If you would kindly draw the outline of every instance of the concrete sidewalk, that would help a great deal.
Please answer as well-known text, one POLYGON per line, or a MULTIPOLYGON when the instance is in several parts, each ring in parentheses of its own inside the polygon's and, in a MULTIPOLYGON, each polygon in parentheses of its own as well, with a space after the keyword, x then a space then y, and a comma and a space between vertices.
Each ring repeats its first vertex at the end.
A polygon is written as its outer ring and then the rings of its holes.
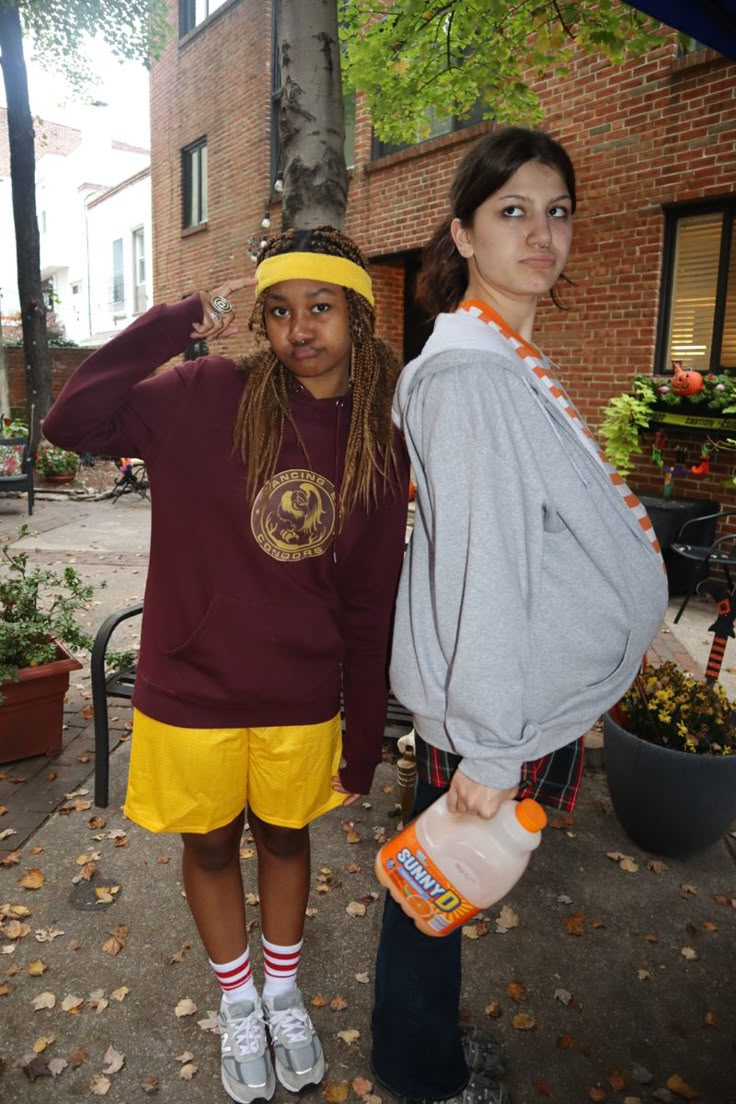
MULTIPOLYGON (((0 861, 17 852, 17 862, 0 866, 0 905, 21 905, 31 915, 5 919, 0 936, 0 1101, 84 1100, 98 1092, 113 1104, 131 1104, 153 1092, 173 1104, 227 1104, 219 1079, 218 1040, 211 1027, 218 996, 182 896, 178 837, 154 837, 126 821, 120 812, 126 771, 128 707, 114 702, 111 803, 106 811, 92 807, 93 742, 87 669, 72 678, 63 755, 0 766, 0 835, 0 861), (80 878, 82 856, 97 866, 89 881, 80 878), (18 881, 38 870, 39 889, 25 889, 18 881), (98 903, 94 889, 111 886, 110 900, 98 903)), ((502 934, 495 929, 501 905, 467 930, 463 1015, 496 1031, 507 1052, 515 1104, 700 1100, 704 1104, 736 1104, 736 990, 732 957, 736 927, 736 869, 731 838, 689 862, 653 860, 630 843, 611 812, 604 771, 588 767, 576 816, 554 818, 527 873, 503 904, 512 907, 519 924, 502 934)), ((370 798, 351 812, 355 833, 347 833, 339 811, 317 822, 313 830, 313 885, 300 981, 325 1047, 330 1084, 347 1083, 348 1098, 357 1101, 354 1078, 372 1079, 368 1063, 371 986, 382 899, 371 869, 378 841, 395 828, 397 791, 394 768, 388 761, 379 768, 370 798)), ((24 546, 35 562, 74 564, 90 581, 105 582, 88 617, 93 628, 110 612, 142 598, 150 515, 147 503, 125 498, 119 502, 40 501, 24 546)), ((708 608, 687 613, 676 635, 666 626, 654 646, 660 656, 698 665, 707 653, 708 608), (686 647, 685 621, 693 635, 686 647)), ((14 534, 25 509, 12 499, 0 501, 0 540, 14 534)), ((242 861, 248 892, 256 895, 254 856, 246 834, 242 861)), ((260 979, 258 905, 249 908, 256 975, 260 979)), ((324 1086, 306 1095, 322 1100, 324 1086)), ((290 1098, 279 1086, 277 1104, 290 1098)))

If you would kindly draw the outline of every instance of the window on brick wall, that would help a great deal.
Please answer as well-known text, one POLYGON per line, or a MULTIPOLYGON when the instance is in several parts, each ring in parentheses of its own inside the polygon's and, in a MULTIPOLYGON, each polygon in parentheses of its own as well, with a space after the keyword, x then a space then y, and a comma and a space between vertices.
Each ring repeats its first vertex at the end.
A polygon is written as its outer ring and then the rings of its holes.
POLYGON ((182 226, 186 229, 200 225, 208 220, 207 156, 207 138, 202 138, 182 149, 182 193, 183 203, 182 226))
POLYGON ((461 118, 449 115, 441 115, 433 109, 428 109, 425 119, 429 127, 428 133, 424 133, 413 142, 397 143, 390 143, 382 142, 374 133, 372 139, 371 158, 375 160, 414 146, 441 136, 459 131, 482 121, 484 110, 483 104, 479 101, 465 117, 461 118))
POLYGON ((716 373, 726 370, 736 370, 736 199, 731 198, 719 202, 684 208, 668 208, 665 212, 665 238, 663 260, 662 301, 657 348, 657 371, 662 372, 672 371, 672 360, 682 361, 685 368, 716 373))
POLYGON ((205 20, 215 11, 223 5, 228 0, 179 0, 179 37, 183 36, 205 20))

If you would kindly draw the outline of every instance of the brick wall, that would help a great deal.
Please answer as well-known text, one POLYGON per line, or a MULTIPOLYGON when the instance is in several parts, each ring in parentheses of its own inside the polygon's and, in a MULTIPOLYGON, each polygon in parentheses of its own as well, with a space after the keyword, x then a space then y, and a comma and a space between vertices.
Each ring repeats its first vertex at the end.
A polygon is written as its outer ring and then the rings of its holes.
MULTIPOLYGON (((26 408, 26 381, 25 358, 22 347, 6 346, 5 351, 8 372, 10 401, 12 413, 25 418, 26 408)), ((52 397, 56 397, 71 374, 82 361, 94 351, 93 348, 49 347, 52 389, 52 397)))

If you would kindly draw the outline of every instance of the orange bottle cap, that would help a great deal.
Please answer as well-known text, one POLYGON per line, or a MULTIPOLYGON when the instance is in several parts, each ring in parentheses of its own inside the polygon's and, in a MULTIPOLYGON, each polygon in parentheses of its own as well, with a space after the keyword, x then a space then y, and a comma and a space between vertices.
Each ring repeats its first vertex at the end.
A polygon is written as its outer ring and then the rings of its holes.
POLYGON ((524 828, 530 832, 539 832, 547 825, 547 816, 542 806, 536 801, 530 798, 526 798, 519 802, 516 809, 516 815, 519 822, 524 828))

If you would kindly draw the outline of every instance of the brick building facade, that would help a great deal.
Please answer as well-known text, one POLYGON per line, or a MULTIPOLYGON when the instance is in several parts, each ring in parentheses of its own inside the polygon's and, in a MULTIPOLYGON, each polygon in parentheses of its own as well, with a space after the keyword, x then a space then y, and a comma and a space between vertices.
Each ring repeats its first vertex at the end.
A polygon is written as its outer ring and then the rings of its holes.
MULTIPOLYGON (((568 274, 573 282, 565 292, 567 313, 545 304, 539 311, 536 337, 561 367, 561 378, 584 414, 595 425, 610 396, 628 389, 633 373, 664 370, 671 349, 665 329, 669 282, 680 216, 721 211, 723 256, 731 240, 730 288, 723 281, 718 292, 723 329, 724 297, 729 318, 736 313, 736 244, 732 224, 736 203, 736 64, 708 49, 678 58, 673 35, 663 34, 661 47, 646 57, 615 68, 598 56, 579 56, 568 79, 537 78, 546 130, 565 144, 577 169, 579 204, 568 274)), ((170 302, 199 286, 211 286, 252 269, 247 239, 259 234, 264 211, 270 207, 273 227, 279 226, 278 205, 274 206, 271 126, 272 68, 271 4, 262 0, 214 0, 198 6, 171 1, 172 19, 186 19, 152 72, 152 122, 154 298, 170 302), (202 208, 201 188, 206 185, 206 205, 202 208)), ((347 225, 372 260, 380 330, 406 356, 413 355, 427 333, 412 304, 411 292, 422 245, 444 213, 450 176, 470 141, 489 130, 488 123, 476 124, 386 156, 376 157, 370 121, 358 98, 347 225)), ((734 466, 727 457, 714 463, 716 479, 678 482, 677 492, 727 500, 720 482, 734 466)), ((634 485, 657 491, 660 474, 644 461, 637 469, 634 485)), ((672 442, 695 458, 701 438, 677 431, 672 442)), ((736 347, 736 321, 730 339, 736 347)))

